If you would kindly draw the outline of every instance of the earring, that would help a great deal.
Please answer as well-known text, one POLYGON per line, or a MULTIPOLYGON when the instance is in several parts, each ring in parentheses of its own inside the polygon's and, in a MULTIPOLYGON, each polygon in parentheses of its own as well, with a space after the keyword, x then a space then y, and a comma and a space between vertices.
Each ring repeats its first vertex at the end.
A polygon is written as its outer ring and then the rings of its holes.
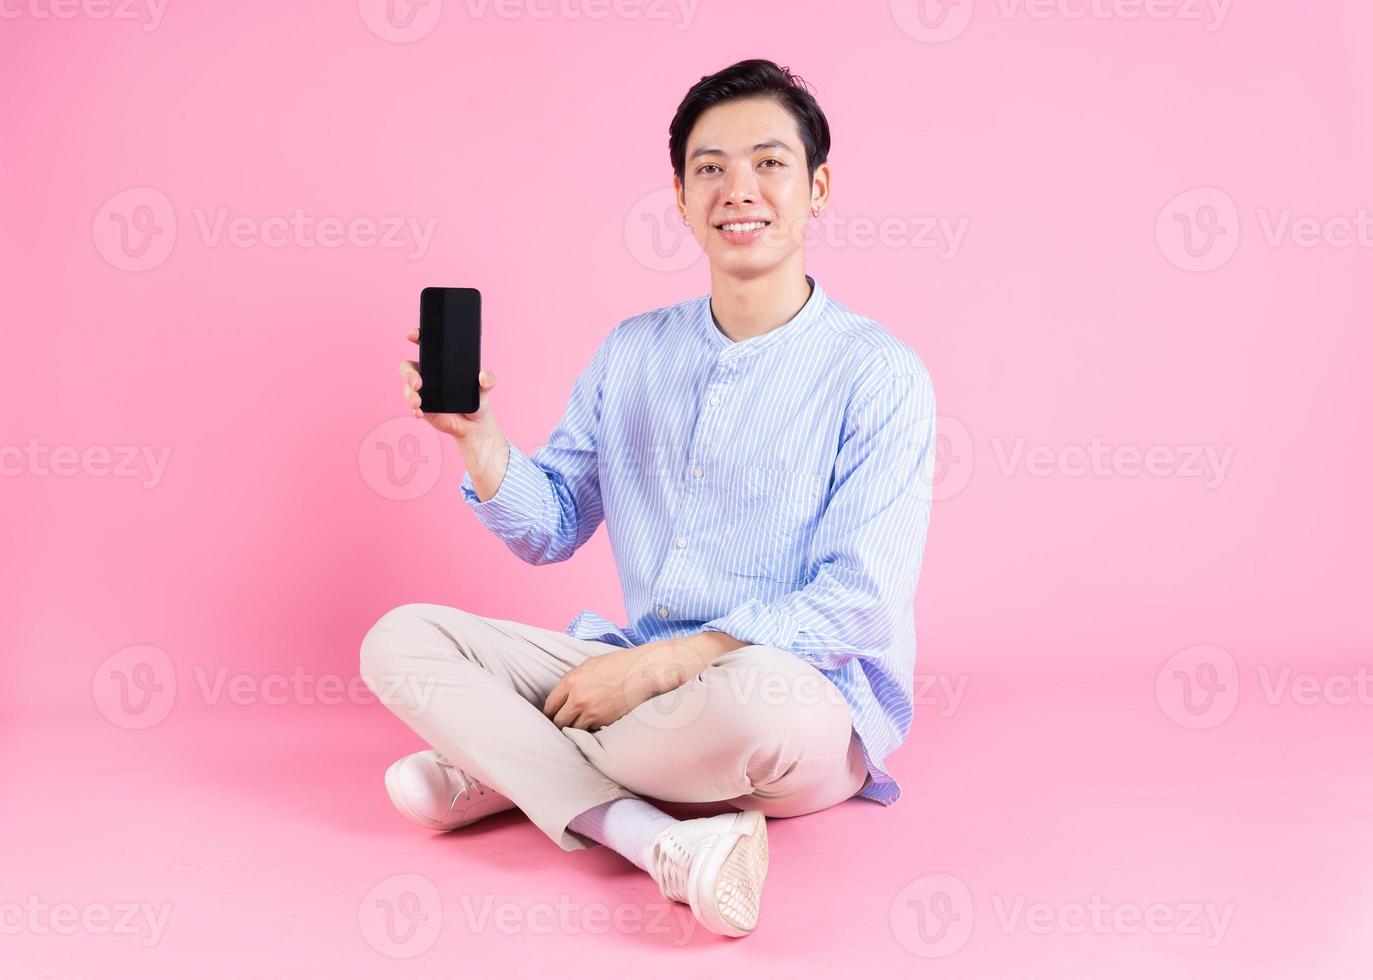
POLYGON ((818 216, 820 212, 820 207, 814 207, 810 210, 813 216, 818 216))
POLYGON ((681 216, 681 220, 685 226, 690 226, 690 222, 688 217, 683 213, 681 216))

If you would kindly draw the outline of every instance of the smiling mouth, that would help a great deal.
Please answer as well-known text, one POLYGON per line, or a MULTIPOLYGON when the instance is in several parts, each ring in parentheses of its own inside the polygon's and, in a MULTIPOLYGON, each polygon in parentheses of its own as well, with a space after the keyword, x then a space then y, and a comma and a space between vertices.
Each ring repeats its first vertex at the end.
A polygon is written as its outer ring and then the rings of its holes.
POLYGON ((759 230, 770 225, 771 221, 760 220, 749 222, 726 222, 715 225, 718 230, 729 230, 737 232, 745 232, 759 230))

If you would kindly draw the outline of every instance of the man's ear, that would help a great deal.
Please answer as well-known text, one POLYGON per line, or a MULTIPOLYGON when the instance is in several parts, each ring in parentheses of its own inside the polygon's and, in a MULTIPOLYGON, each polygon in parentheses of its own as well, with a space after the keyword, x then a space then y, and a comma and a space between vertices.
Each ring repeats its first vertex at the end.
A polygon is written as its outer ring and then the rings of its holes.
POLYGON ((827 204, 830 192, 831 171, 827 162, 817 168, 812 180, 812 190, 810 204, 811 208, 823 208, 827 204))
POLYGON ((673 179, 674 196, 679 214, 684 217, 687 213, 684 190, 684 186, 680 178, 674 172, 673 179))

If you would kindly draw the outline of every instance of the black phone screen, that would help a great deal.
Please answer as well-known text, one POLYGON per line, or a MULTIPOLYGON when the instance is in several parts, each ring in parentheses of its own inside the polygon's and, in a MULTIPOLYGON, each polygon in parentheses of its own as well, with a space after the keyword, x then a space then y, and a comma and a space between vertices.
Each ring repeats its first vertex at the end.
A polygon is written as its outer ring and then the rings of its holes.
POLYGON ((480 365, 481 301, 478 289, 461 287, 427 287, 421 290, 419 340, 419 363, 421 407, 425 413, 475 413, 479 407, 480 392, 478 380, 480 365))

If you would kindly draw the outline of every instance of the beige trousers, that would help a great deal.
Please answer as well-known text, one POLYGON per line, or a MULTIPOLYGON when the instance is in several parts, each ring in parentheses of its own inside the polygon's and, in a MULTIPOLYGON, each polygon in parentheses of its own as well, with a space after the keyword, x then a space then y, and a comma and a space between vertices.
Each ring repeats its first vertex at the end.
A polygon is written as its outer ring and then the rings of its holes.
POLYGON ((868 781, 861 748, 841 694, 824 675, 792 653, 768 646, 747 646, 724 655, 674 690, 647 700, 616 721, 593 731, 555 725, 541 708, 561 676, 587 659, 622 647, 435 604, 412 603, 390 610, 367 632, 360 649, 363 681, 394 714, 456 765, 506 796, 553 841, 568 851, 594 846, 596 842, 566 827, 572 817, 599 804, 625 797, 696 803, 723 801, 737 809, 758 809, 771 818, 795 816, 827 808, 854 796, 868 781))

